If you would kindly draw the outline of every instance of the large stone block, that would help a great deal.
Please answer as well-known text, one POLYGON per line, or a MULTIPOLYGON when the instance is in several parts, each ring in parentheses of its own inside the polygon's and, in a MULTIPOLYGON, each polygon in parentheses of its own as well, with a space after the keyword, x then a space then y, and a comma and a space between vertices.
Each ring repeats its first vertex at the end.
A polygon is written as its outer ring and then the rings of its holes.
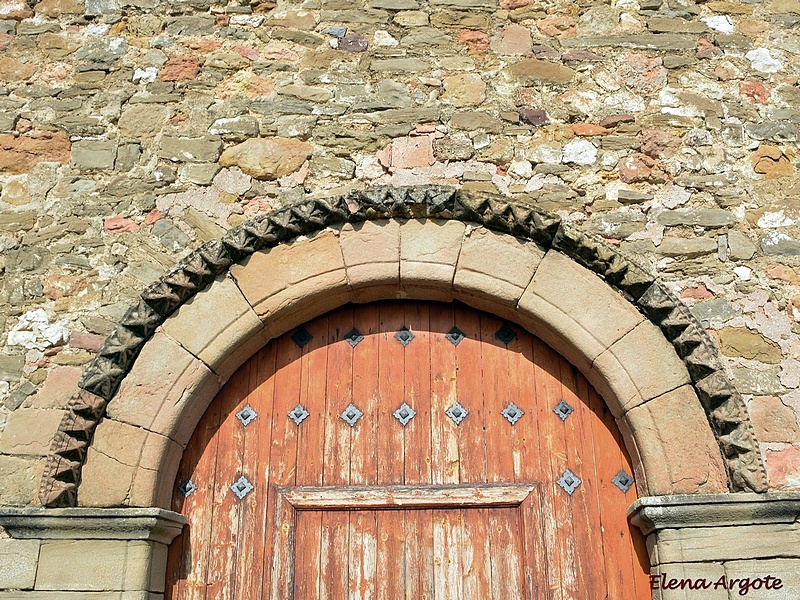
POLYGON ((0 454, 48 456, 51 444, 65 411, 56 410, 25 409, 21 408, 9 414, 5 428, 0 434, 0 454))
POLYGON ((775 558, 770 560, 751 560, 733 561, 725 563, 725 573, 729 582, 734 579, 740 580, 734 587, 729 598, 739 598, 744 597, 755 600, 774 600, 778 598, 789 598, 796 597, 800 588, 800 560, 794 559, 775 558), (769 581, 770 589, 765 588, 767 576, 772 577, 769 581), (754 583, 757 578, 763 580, 760 585, 754 583), (749 583, 742 583, 742 579, 749 579, 749 583), (780 582, 775 581, 780 578, 780 582))
POLYGON ((348 282, 354 294, 354 299, 360 301, 397 296, 400 283, 400 223, 394 219, 384 221, 369 221, 353 224, 346 224, 341 230, 340 241, 348 282))
POLYGON ((466 226, 462 222, 428 219, 424 220, 409 220, 400 227, 400 274, 401 284, 405 292, 414 297, 433 299, 451 299, 453 281, 466 226), (432 290, 437 288, 443 292, 432 294, 432 290))
POLYGON ((255 253, 242 263, 231 268, 231 273, 245 297, 263 321, 274 314, 285 310, 288 314, 298 309, 297 303, 320 296, 347 293, 347 282, 344 262, 337 235, 332 231, 324 231, 314 237, 255 253))
POLYGON ((41 478, 44 471, 45 458, 36 458, 4 455, 0 455, 0 505, 13 506, 24 506, 36 504, 41 478))
POLYGON ((468 229, 462 243, 455 274, 454 285, 459 296, 476 298, 491 304, 501 302, 515 306, 523 292, 530 282, 537 267, 544 256, 544 252, 533 242, 520 240, 511 236, 498 234, 482 227, 468 229))
POLYGON ((210 287, 196 295, 163 323, 163 331, 194 355, 200 359, 224 381, 252 354, 246 342, 262 333, 264 326, 233 280, 224 276, 217 279, 210 287), (243 348, 247 350, 247 355, 240 352, 243 348))
POLYGON ((626 436, 627 447, 635 446, 647 476, 646 495, 706 493, 719 493, 727 491, 727 476, 718 446, 693 387, 685 385, 628 411, 622 419, 618 419, 622 433, 626 436))
POLYGON ((529 285, 523 293, 518 304, 519 313, 524 325, 533 333, 557 350, 584 373, 588 372, 594 359, 645 319, 631 304, 596 275, 559 252, 549 251, 539 265, 529 285))
POLYGON ((40 540, 26 540, 0 539, 0 580, 0 589, 31 589, 34 585, 40 545, 40 540))
POLYGON ((684 364, 658 328, 648 321, 643 321, 595 359, 591 369, 587 376, 601 395, 608 399, 609 406, 616 418, 621 417, 623 413, 635 406, 689 383, 690 377, 684 364))
POLYGON ((157 564, 165 560, 163 544, 145 541, 103 540, 47 540, 42 542, 35 586, 37 590, 70 591, 163 591, 163 566, 157 564))
POLYGON ((724 575, 725 571, 722 564, 709 562, 697 563, 667 563, 651 569, 651 574, 657 577, 654 581, 650 580, 654 600, 694 600, 701 597, 705 600, 729 600, 728 592, 720 587, 702 589, 698 587, 704 585, 703 579, 711 585, 724 575), (695 586, 693 590, 691 586, 695 586))
MULTIPOLYGON (((776 524, 741 525, 732 527, 699 527, 680 529, 665 529, 658 532, 656 543, 657 560, 662 564, 677 562, 724 561, 752 559, 789 558, 800 559, 800 524, 795 523, 776 524)), ((799 559, 790 562, 799 563, 799 559)))
POLYGON ((124 379, 117 394, 107 407, 107 416, 115 420, 144 428, 171 438, 180 444, 186 444, 199 419, 220 387, 217 377, 201 362, 160 330, 145 345, 128 376, 124 379))
MULTIPOLYGON (((83 506, 106 507, 123 506, 152 506, 164 496, 162 487, 171 488, 171 480, 168 475, 180 460, 182 447, 169 438, 141 428, 109 419, 103 419, 96 429, 92 446, 89 451, 79 490, 79 504, 83 506), (168 474, 162 478, 162 473, 168 474)), ((170 502, 168 497, 162 504, 170 502)))

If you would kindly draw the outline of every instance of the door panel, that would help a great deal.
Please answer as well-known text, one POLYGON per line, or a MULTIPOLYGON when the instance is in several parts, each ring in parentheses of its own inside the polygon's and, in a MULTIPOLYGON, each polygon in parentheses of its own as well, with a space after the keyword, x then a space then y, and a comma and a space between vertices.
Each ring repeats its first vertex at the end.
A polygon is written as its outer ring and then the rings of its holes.
POLYGON ((624 509, 637 498, 631 467, 612 416, 599 396, 576 369, 546 345, 516 325, 456 303, 384 302, 361 306, 348 306, 316 319, 270 343, 238 370, 207 410, 184 454, 172 507, 186 515, 191 524, 170 548, 167 597, 173 600, 327 598, 462 598, 649 599, 646 558, 641 536, 628 525, 624 509), (380 490, 397 502, 404 494, 397 485, 429 495, 431 489, 462 490, 493 484, 529 486, 537 492, 513 506, 480 504, 460 496, 446 505, 382 506, 352 505, 298 506, 300 492, 315 489, 336 498, 355 489, 380 490))

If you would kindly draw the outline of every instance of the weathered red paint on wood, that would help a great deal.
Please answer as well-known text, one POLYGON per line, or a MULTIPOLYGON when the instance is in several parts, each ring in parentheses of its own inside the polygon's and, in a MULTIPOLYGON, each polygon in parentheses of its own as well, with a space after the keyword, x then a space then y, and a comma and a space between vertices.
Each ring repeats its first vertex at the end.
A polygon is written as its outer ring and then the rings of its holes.
POLYGON ((189 478, 199 487, 186 499, 177 490, 172 507, 186 515, 190 524, 169 550, 167 598, 172 600, 405 599, 644 599, 650 597, 643 540, 626 522, 625 509, 636 497, 635 485, 625 495, 610 482, 620 469, 633 472, 615 423, 602 400, 575 368, 536 338, 512 324, 517 336, 506 345, 494 336, 504 321, 458 304, 386 302, 363 306, 348 306, 305 324, 313 339, 301 349, 286 335, 270 343, 233 376, 203 417, 184 455, 177 484, 189 478), (380 505, 403 486, 419 489, 419 498, 441 484, 479 490, 500 483, 532 490, 518 506, 438 500, 402 509, 380 505), (555 483, 567 467, 583 480, 571 497, 555 483), (404 428, 391 414, 404 400, 418 412, 404 428), (470 413, 458 427, 443 412, 458 400, 470 413), (255 489, 239 501, 229 488, 243 474, 255 489), (339 415, 351 401, 365 414, 352 428, 339 415), (234 415, 248 402, 260 416, 244 428, 234 415), (513 427, 500 413, 512 401, 526 413, 513 427), (564 422, 551 410, 563 397, 576 411, 564 422), (287 416, 300 402, 311 415, 298 427, 287 416), (456 347, 444 337, 454 324, 467 335, 456 347), (405 325, 416 337, 405 348, 393 336, 405 325), (354 349, 344 338, 354 325, 365 337, 354 349), (298 498, 319 491, 321 503, 302 505, 298 498))

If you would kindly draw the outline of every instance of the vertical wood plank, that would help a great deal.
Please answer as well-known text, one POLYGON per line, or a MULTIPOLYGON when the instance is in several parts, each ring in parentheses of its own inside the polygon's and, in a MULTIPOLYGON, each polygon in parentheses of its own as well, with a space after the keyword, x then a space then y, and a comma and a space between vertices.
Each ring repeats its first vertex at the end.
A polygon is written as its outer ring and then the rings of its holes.
MULTIPOLYGON (((483 385, 485 417, 484 426, 491 434, 492 443, 486 445, 486 453, 488 482, 512 481, 514 479, 511 424, 500 414, 511 400, 510 396, 508 358, 509 348, 496 338, 496 334, 504 324, 503 320, 483 313, 480 318, 481 328, 481 365, 484 375, 483 385)), ((524 333, 516 324, 512 329, 519 335, 524 333)))
POLYGON ((206 578, 206 599, 229 600, 234 598, 236 579, 234 571, 236 564, 239 517, 242 504, 229 487, 243 475, 252 482, 255 477, 254 473, 242 473, 242 455, 246 430, 234 414, 244 406, 249 390, 249 371, 252 363, 248 363, 237 371, 225 387, 222 393, 220 406, 220 427, 218 431, 217 461, 214 479, 214 504, 210 537, 211 550, 206 578))
MULTIPOLYGON (((323 465, 325 461, 324 450, 325 434, 325 398, 327 378, 327 354, 329 318, 324 316, 304 325, 312 338, 302 350, 300 392, 300 402, 310 414, 297 428, 298 438, 296 485, 322 486, 323 465)), ((318 590, 321 525, 321 515, 318 511, 296 515, 298 527, 295 537, 296 544, 295 553, 296 562, 294 584, 295 593, 299 597, 315 598, 318 590), (302 565, 302 571, 298 572, 297 565, 302 565), (299 526, 303 522, 302 532, 299 526)))
POLYGON ((404 429, 404 475, 406 485, 432 483, 431 398, 431 344, 430 305, 426 303, 414 303, 405 305, 405 323, 417 337, 405 350, 405 364, 404 385, 406 401, 416 410, 417 414, 404 429))
POLYGON ((563 424, 566 434, 568 463, 575 466, 571 468, 582 480, 581 484, 572 495, 565 499, 571 507, 574 545, 578 549, 595 546, 600 551, 590 552, 575 551, 576 562, 575 567, 578 588, 582 597, 589 599, 596 598, 601 600, 605 598, 607 593, 602 544, 593 544, 596 528, 600 523, 600 509, 598 503, 598 485, 595 467, 596 460, 591 425, 587 420, 590 411, 587 405, 589 399, 580 394, 578 379, 584 379, 577 375, 575 368, 562 357, 559 357, 562 396, 575 410, 563 424))
POLYGON ((202 600, 205 595, 205 586, 210 550, 209 541, 211 534, 214 493, 214 474, 216 466, 218 439, 216 435, 219 425, 221 402, 214 401, 201 419, 183 456, 176 480, 177 486, 190 478, 198 488, 186 498, 176 488, 172 509, 187 516, 188 523, 183 532, 169 547, 168 582, 174 582, 172 586, 167 586, 175 600, 202 600))
POLYGON ((559 377, 560 371, 558 355, 536 338, 533 343, 535 366, 536 411, 539 427, 539 454, 542 458, 543 476, 541 498, 544 518, 543 527, 546 554, 549 558, 548 586, 554 600, 567 600, 575 597, 574 550, 568 544, 572 534, 568 504, 564 500, 565 492, 555 483, 568 466, 565 451, 563 425, 560 419, 552 410, 561 398, 559 377))
POLYGON ((605 572, 609 594, 626 593, 637 598, 635 573, 640 569, 635 568, 635 555, 633 551, 630 528, 625 512, 620 509, 633 499, 633 489, 628 492, 631 496, 629 500, 610 480, 624 467, 628 474, 633 474, 623 455, 614 433, 618 432, 612 414, 593 390, 590 396, 590 405, 595 416, 591 423, 595 445, 606 450, 596 453, 596 465, 600 510, 600 520, 604 533, 602 540, 604 552, 605 572))
POLYGON ((377 562, 376 515, 376 511, 351 511, 350 516, 349 555, 349 592, 348 599, 353 600, 373 600, 376 596, 376 588, 380 585, 384 585, 382 573, 380 577, 376 570, 377 562))
MULTIPOLYGON (((429 367, 431 391, 430 421, 431 441, 431 481, 435 484, 451 484, 459 482, 459 465, 458 426, 445 413, 458 399, 456 391, 456 374, 455 355, 451 343, 444 338, 443 333, 449 330, 453 322, 453 309, 451 305, 432 304, 430 310, 430 330, 435 333, 430 336, 430 363, 429 367)), ((475 418, 474 415, 468 415, 466 419, 475 418)))
POLYGON ((322 516, 322 525, 320 555, 320 575, 319 582, 320 586, 318 596, 320 600, 342 600, 349 597, 349 559, 350 555, 349 532, 349 513, 344 511, 323 511, 322 516))
POLYGON ((294 523, 293 511, 284 510, 278 496, 278 489, 294 485, 296 473, 298 426, 288 418, 288 414, 296 407, 300 400, 301 359, 302 351, 288 334, 276 340, 276 366, 274 394, 274 406, 270 455, 269 491, 267 511, 266 539, 270 547, 265 553, 264 575, 265 579, 263 589, 270 592, 269 598, 276 600, 292 588, 287 576, 291 572, 284 563, 286 559, 283 550, 290 545, 294 523))
MULTIPOLYGON (((377 433, 380 413, 378 392, 379 388, 378 371, 379 332, 380 324, 378 305, 370 304, 359 308, 353 322, 365 338, 352 350, 352 395, 354 404, 363 412, 363 416, 352 429, 350 460, 350 485, 376 485, 378 472, 376 446, 378 442, 377 433)), ((392 338, 399 347, 399 342, 392 338)))
POLYGON ((525 575, 527 598, 534 599, 549 597, 548 575, 549 563, 543 536, 544 528, 543 524, 544 510, 541 504, 542 482, 547 480, 543 472, 547 467, 541 456, 539 422, 541 418, 550 418, 553 414, 540 415, 537 404, 532 336, 526 333, 512 342, 514 351, 509 355, 509 374, 510 394, 514 401, 525 413, 512 428, 512 458, 516 482, 532 482, 538 484, 534 491, 520 508, 523 532, 525 575))
POLYGON ((462 552, 463 590, 464 598, 489 598, 491 591, 492 572, 490 542, 488 528, 488 509, 483 509, 461 510, 462 520, 462 552))
MULTIPOLYGON (((378 378, 377 439, 375 444, 377 459, 377 481, 381 484, 402 484, 404 479, 405 450, 404 443, 404 428, 392 413, 406 400, 404 378, 406 349, 401 346, 393 336, 405 325, 404 308, 402 303, 382 303, 379 308, 378 360, 377 373, 378 378)), ((383 580, 376 588, 376 597, 380 600, 394 600, 405 597, 405 586, 406 556, 404 550, 404 513, 400 511, 376 511, 377 539, 377 572, 383 580)), ((412 344, 420 342, 415 338, 412 344)))
POLYGON ((432 511, 433 529, 434 577, 434 600, 454 600, 464 598, 463 591, 463 575, 461 555, 461 535, 462 529, 460 511, 449 509, 432 511))
POLYGON ((481 360, 481 331, 480 314, 457 303, 454 307, 454 317, 452 325, 444 322, 441 326, 444 333, 436 332, 437 336, 444 336, 454 324, 466 336, 456 347, 448 340, 442 346, 455 353, 456 373, 456 392, 458 401, 470 411, 470 415, 458 426, 459 470, 459 482, 464 483, 482 483, 487 482, 485 389, 483 380, 485 373, 481 360))
POLYGON ((491 599, 496 600, 505 600, 511 598, 524 598, 524 588, 522 579, 521 556, 522 550, 521 545, 519 509, 488 508, 489 533, 491 549, 491 599))
POLYGON ((270 344, 250 361, 247 401, 259 416, 247 427, 242 462, 242 473, 253 473, 252 484, 256 487, 242 502, 239 525, 237 574, 238 578, 236 598, 243 600, 261 600, 263 596, 263 577, 262 568, 265 558, 265 539, 270 470, 269 466, 274 408, 274 376, 277 346, 270 344))

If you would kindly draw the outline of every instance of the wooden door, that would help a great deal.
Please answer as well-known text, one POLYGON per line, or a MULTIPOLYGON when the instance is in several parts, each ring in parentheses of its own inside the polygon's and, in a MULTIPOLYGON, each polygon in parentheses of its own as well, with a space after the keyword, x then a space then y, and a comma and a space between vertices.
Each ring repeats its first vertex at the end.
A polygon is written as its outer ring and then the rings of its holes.
POLYGON ((204 415, 183 456, 172 508, 188 516, 189 526, 170 548, 166 597, 174 600, 403 599, 544 599, 649 599, 648 564, 641 535, 626 522, 626 507, 637 498, 631 467, 612 417, 599 396, 573 366, 521 327, 456 303, 386 302, 343 308, 316 319, 268 344, 232 377, 204 415))

